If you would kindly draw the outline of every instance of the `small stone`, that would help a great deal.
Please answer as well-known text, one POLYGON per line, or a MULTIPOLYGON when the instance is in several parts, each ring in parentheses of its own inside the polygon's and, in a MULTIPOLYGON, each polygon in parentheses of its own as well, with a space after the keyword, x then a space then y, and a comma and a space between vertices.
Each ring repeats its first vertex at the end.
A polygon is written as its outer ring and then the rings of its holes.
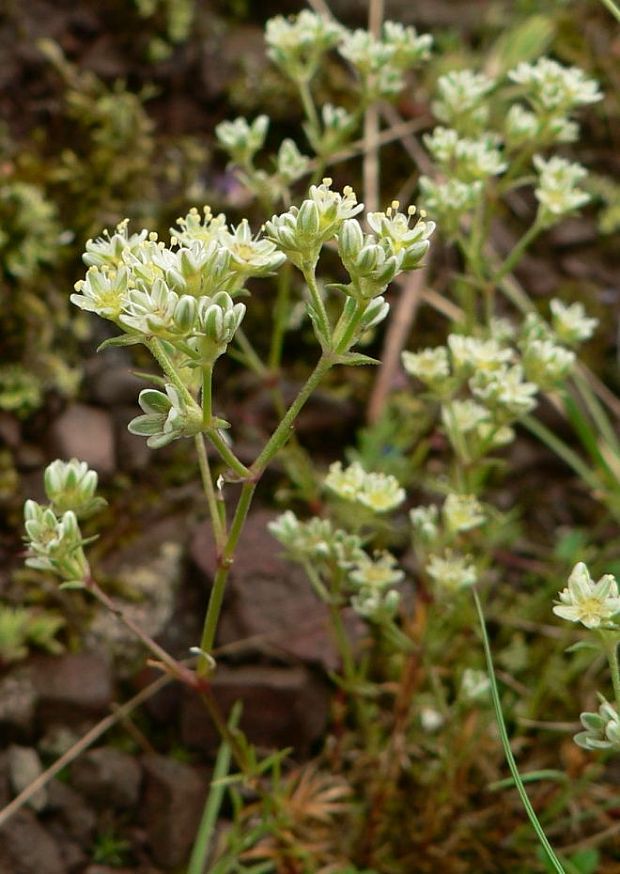
MULTIPOLYGON (((240 700, 243 705, 241 727, 251 742, 261 747, 272 748, 293 747, 299 755, 305 755, 324 730, 329 710, 330 691, 328 685, 311 671, 303 666, 283 667, 249 665, 236 667, 218 666, 212 681, 212 688, 215 699, 225 715, 229 713, 235 701, 240 700)), ((194 749, 213 750, 219 745, 220 739, 213 723, 199 699, 194 695, 187 694, 183 703, 181 717, 181 733, 184 744, 194 749)))
POLYGON ((5 874, 68 874, 56 841, 38 821, 32 811, 23 808, 11 818, 9 826, 0 830, 0 873, 5 874))
POLYGON ((112 419, 109 413, 99 408, 78 403, 69 406, 53 424, 50 430, 52 452, 65 461, 74 457, 86 462, 100 474, 111 474, 116 468, 115 446, 112 419))
MULTIPOLYGON (((16 796, 23 791, 43 773, 43 767, 37 751, 33 748, 11 745, 8 750, 8 770, 11 784, 16 796)), ((47 806, 48 796, 46 789, 42 788, 28 799, 27 803, 34 811, 41 811, 47 806)))
POLYGON ((79 653, 56 656, 36 656, 31 661, 31 676, 41 704, 52 706, 57 709, 65 708, 98 713, 108 710, 112 700, 113 688, 109 661, 101 655, 93 652, 84 651, 79 653))
POLYGON ((122 404, 132 404, 137 408, 137 399, 141 390, 151 386, 146 380, 131 371, 131 362, 127 360, 120 363, 113 363, 110 367, 110 362, 105 360, 106 356, 101 356, 93 360, 97 367, 90 380, 92 384, 92 396, 95 401, 106 407, 110 407, 122 404))
POLYGON ((134 806, 138 802, 141 780, 141 768, 137 761, 129 754, 111 747, 102 747, 85 752, 71 765, 71 782, 76 789, 92 802, 120 809, 134 806))
POLYGON ((72 787, 54 778, 48 785, 48 794, 49 798, 48 809, 59 822, 64 832, 81 847, 85 849, 90 848, 97 820, 95 813, 84 801, 83 797, 72 787))
MULTIPOLYGON (((280 556, 281 548, 266 526, 277 516, 267 511, 259 510, 251 514, 242 533, 232 569, 218 637, 219 644, 228 644, 248 637, 261 642, 253 645, 263 653, 278 656, 286 655, 309 662, 314 662, 333 670, 339 665, 339 658, 329 628, 329 616, 327 608, 315 595, 302 569, 280 556)), ((207 522, 196 530, 190 548, 193 561, 210 581, 215 573, 216 552, 210 526, 207 522)))
POLYGON ((38 697, 32 680, 28 671, 21 668, 11 672, 0 680, 0 725, 18 729, 26 732, 31 729, 38 697))
POLYGON ((143 760, 146 784, 142 809, 149 847, 157 863, 167 868, 181 866, 186 862, 193 844, 201 817, 208 789, 208 781, 188 764, 157 755, 147 755, 143 760))

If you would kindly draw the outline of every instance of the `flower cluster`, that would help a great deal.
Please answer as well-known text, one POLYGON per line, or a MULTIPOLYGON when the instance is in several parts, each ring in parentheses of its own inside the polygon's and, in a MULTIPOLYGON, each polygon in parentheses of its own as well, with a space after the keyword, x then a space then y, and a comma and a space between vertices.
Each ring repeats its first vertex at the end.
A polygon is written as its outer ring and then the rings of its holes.
POLYGON ((321 184, 310 186, 308 198, 302 201, 300 207, 293 206, 285 213, 273 217, 265 223, 264 234, 275 246, 281 252, 302 270, 316 264, 322 247, 327 241, 336 237, 345 221, 353 217, 363 210, 363 204, 358 203, 356 194, 350 186, 346 186, 341 194, 331 189, 332 180, 326 177, 321 184))
MULTIPOLYGON (((423 139, 437 167, 436 177, 424 176, 419 180, 424 206, 438 220, 446 236, 456 236, 463 216, 473 211, 482 201, 496 178, 508 169, 510 156, 519 166, 519 152, 529 162, 533 151, 540 152, 552 145, 577 140, 579 127, 570 114, 580 107, 602 99, 597 84, 576 67, 565 67, 544 56, 533 64, 523 63, 507 74, 509 89, 501 89, 500 82, 472 70, 452 71, 440 77, 437 83, 439 98, 431 106, 442 125, 423 139), (520 96, 524 102, 514 102, 514 83, 520 86, 520 96), (491 129, 496 118, 504 120, 491 129), (491 102, 498 105, 492 112, 491 102), (506 108, 504 101, 512 103, 506 108)), ((556 157, 547 160, 539 153, 532 158, 540 179, 535 194, 540 203, 539 222, 545 228, 586 203, 589 197, 576 185, 585 175, 585 169, 556 157)))
POLYGON ((346 593, 354 610, 366 620, 385 625, 393 622, 400 602, 400 594, 395 588, 404 578, 404 573, 398 566, 395 557, 385 550, 371 557, 362 547, 362 541, 358 536, 334 527, 329 519, 314 517, 306 521, 300 521, 292 511, 287 511, 268 525, 270 532, 285 548, 289 558, 302 564, 309 574, 316 592, 322 599, 336 604, 343 593, 343 583, 348 587, 346 593), (331 591, 335 575, 339 575, 340 581, 335 592, 331 591))
POLYGON ((465 184, 487 179, 491 176, 497 176, 505 171, 507 164, 503 159, 499 146, 500 141, 498 135, 486 133, 475 139, 461 137, 456 130, 439 126, 423 138, 426 147, 443 173, 465 184))
POLYGON ((328 475, 325 479, 325 486, 339 497, 347 501, 356 502, 376 513, 384 513, 394 509, 404 501, 405 493, 394 476, 377 473, 367 473, 359 463, 355 462, 344 469, 339 461, 330 466, 328 475))
POLYGON ((496 81, 485 74, 466 69, 449 72, 439 77, 437 84, 438 99, 432 104, 433 113, 442 122, 449 125, 462 134, 478 133, 483 130, 488 120, 489 112, 487 97, 496 85, 496 81))
POLYGON ((99 511, 106 505, 105 499, 96 495, 98 476, 96 471, 89 469, 87 463, 73 458, 68 463, 58 459, 46 467, 44 478, 45 492, 54 512, 59 516, 68 511, 74 512, 77 518, 87 518, 99 511))
POLYGON ((365 555, 359 537, 334 527, 328 519, 313 517, 306 522, 300 521, 292 511, 287 511, 268 524, 269 531, 286 549, 290 557, 298 561, 304 561, 332 563, 341 568, 346 569, 363 560, 365 555))
POLYGON ((544 227, 554 224, 560 218, 575 211, 588 202, 590 198, 586 192, 578 187, 578 183, 588 175, 586 169, 579 164, 569 162, 562 158, 555 156, 547 160, 536 154, 533 160, 539 174, 538 183, 534 193, 539 203, 539 218, 544 227))
POLYGON ((380 38, 373 37, 368 31, 359 29, 353 32, 345 32, 338 51, 354 67, 359 79, 361 92, 366 101, 393 97, 399 94, 404 85, 404 73, 429 57, 432 44, 432 37, 426 34, 418 35, 415 29, 393 22, 385 22, 380 38))
POLYGON ((398 568, 395 557, 387 552, 382 552, 371 559, 367 554, 353 566, 349 573, 349 580, 355 590, 350 603, 357 614, 370 621, 380 623, 390 621, 396 614, 400 601, 400 593, 392 587, 400 583, 404 578, 404 572, 398 568))
POLYGON ((104 499, 96 496, 97 474, 84 463, 73 458, 69 463, 58 460, 47 466, 44 476, 45 489, 50 502, 50 506, 44 506, 33 500, 27 500, 24 507, 27 553, 26 565, 35 569, 52 572, 61 578, 66 586, 81 586, 91 573, 83 549, 85 543, 78 522, 78 517, 84 518, 100 510, 106 503, 104 499))
POLYGON ((510 80, 525 87, 524 95, 536 111, 565 113, 583 105, 593 103, 602 99, 602 95, 595 80, 587 78, 583 71, 576 67, 566 67, 547 57, 541 57, 534 63, 522 63, 508 73, 510 80))
POLYGON ((440 512, 438 507, 434 505, 416 507, 409 512, 413 531, 414 545, 427 575, 440 590, 453 592, 473 585, 477 580, 477 569, 471 556, 464 553, 462 548, 467 541, 468 533, 484 525, 488 516, 483 506, 474 495, 451 492, 446 497, 440 512))
POLYGON ((411 270, 419 266, 430 245, 429 239, 436 225, 421 218, 410 223, 417 210, 411 206, 405 215, 400 211, 398 202, 394 201, 385 212, 368 213, 367 222, 374 233, 365 235, 358 220, 350 219, 344 222, 338 236, 338 248, 341 259, 351 278, 350 285, 338 286, 346 293, 357 299, 368 300, 382 294, 391 280, 400 272, 411 270))
POLYGON ((308 82, 316 71, 324 53, 334 47, 341 41, 344 28, 326 17, 314 13, 304 9, 296 16, 278 16, 267 21, 265 36, 268 47, 268 57, 292 79, 299 82, 308 82))

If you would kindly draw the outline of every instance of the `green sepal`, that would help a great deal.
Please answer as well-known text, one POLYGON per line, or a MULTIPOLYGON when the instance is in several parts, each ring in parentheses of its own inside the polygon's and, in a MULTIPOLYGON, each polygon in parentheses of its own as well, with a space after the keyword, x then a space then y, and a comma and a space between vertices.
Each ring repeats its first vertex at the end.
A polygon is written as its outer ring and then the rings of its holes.
POLYGON ((60 590, 73 590, 82 589, 86 588, 86 584, 82 581, 78 580, 70 580, 72 581, 67 581, 60 584, 59 587, 60 590))
POLYGON ((110 338, 102 342, 98 347, 96 351, 99 352, 111 347, 123 347, 141 344, 145 339, 141 336, 133 334, 125 334, 110 338))

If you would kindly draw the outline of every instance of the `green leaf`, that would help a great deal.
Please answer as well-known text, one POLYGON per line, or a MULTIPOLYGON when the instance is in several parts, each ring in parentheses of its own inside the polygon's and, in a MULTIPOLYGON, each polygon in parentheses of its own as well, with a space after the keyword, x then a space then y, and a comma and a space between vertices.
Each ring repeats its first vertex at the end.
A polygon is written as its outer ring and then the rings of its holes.
POLYGON ((598 643, 591 640, 580 640, 566 648, 565 651, 567 653, 571 653, 576 652, 582 650, 592 650, 598 652, 602 650, 602 646, 598 643))
POLYGON ((351 352, 338 356, 337 363, 339 364, 351 366, 374 365, 379 365, 380 361, 369 356, 359 353, 351 352))
POLYGON ((96 351, 99 352, 111 347, 123 347, 141 344, 144 340, 143 336, 125 334, 117 337, 109 338, 99 345, 96 351))

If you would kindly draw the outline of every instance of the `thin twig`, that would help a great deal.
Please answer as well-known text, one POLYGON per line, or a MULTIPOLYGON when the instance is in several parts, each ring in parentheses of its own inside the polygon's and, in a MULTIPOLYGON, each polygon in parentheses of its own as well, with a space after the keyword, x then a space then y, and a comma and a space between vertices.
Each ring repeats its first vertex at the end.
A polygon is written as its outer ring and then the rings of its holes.
MULTIPOLYGON (((414 130, 403 134, 401 138, 401 144, 417 168, 419 172, 432 177, 435 173, 435 169, 429 157, 413 134, 414 130)), ((392 129, 398 128, 405 124, 401 116, 393 105, 385 102, 381 107, 381 113, 392 129)), ((428 126, 429 119, 427 119, 424 126, 428 126)))
MULTIPOLYGON (((364 200, 367 210, 371 212, 378 211, 380 200, 379 165, 379 131, 380 117, 378 105, 374 103, 367 107, 364 118, 364 136, 365 146, 363 166, 363 182, 364 200)), ((368 29, 373 38, 379 38, 384 12, 384 0, 370 0, 369 6, 368 29)))
POLYGON ((329 8, 325 0, 308 0, 308 4, 316 13, 321 15, 329 19, 335 19, 335 17, 329 8))
MULTIPOLYGON (((431 117, 423 117, 405 122, 380 132, 376 140, 376 145, 381 146, 400 139, 404 136, 427 128, 431 117)), ((350 146, 330 156, 328 160, 323 162, 328 166, 354 158, 364 154, 367 148, 367 144, 364 138, 352 142, 350 146)), ((319 159, 313 159, 308 164, 308 172, 310 173, 319 166, 319 159)))
POLYGON ((120 721, 128 717, 136 708, 149 699, 168 684, 172 679, 171 675, 166 674, 159 677, 152 683, 124 704, 117 707, 113 713, 102 720, 81 738, 77 742, 21 792, 5 807, 0 812, 0 828, 31 798, 62 770, 93 744, 120 721))
POLYGON ((420 295, 428 273, 428 268, 425 264, 421 269, 408 275, 405 284, 401 289, 396 306, 385 336, 379 371, 373 387, 367 410, 367 420, 369 424, 375 423, 380 417, 384 408, 386 398, 392 387, 400 362, 400 354, 406 342, 415 318, 420 301, 420 295))

